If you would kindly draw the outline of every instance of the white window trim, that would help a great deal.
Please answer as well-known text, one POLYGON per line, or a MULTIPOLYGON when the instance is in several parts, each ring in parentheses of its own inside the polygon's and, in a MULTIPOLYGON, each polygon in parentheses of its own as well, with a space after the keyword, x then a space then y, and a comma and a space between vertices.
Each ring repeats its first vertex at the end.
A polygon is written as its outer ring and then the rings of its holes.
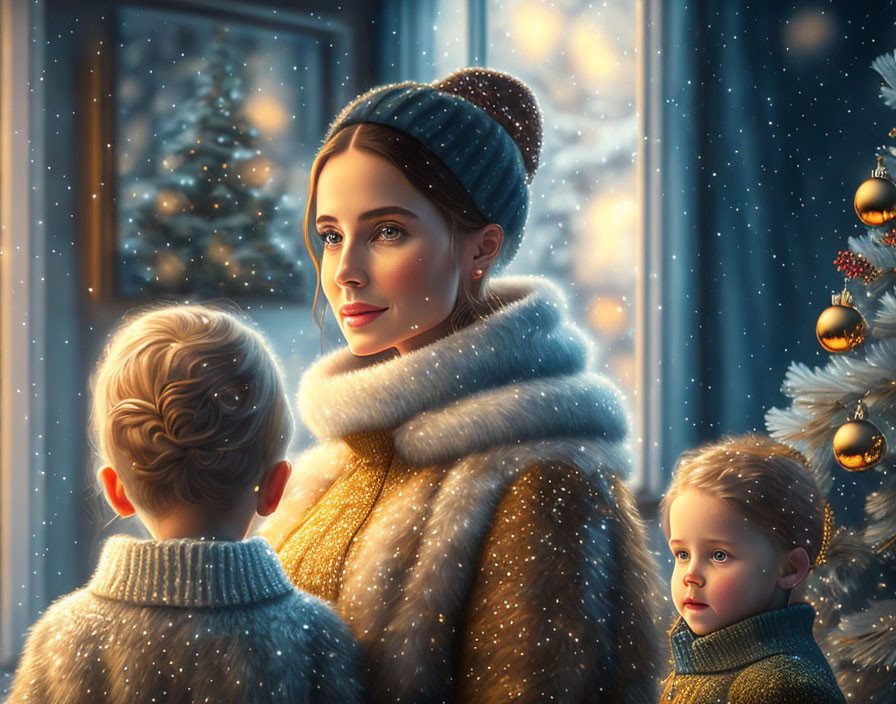
POLYGON ((641 222, 639 244, 639 275, 637 283, 637 310, 635 334, 637 379, 638 441, 638 466, 630 484, 643 499, 659 499, 665 487, 662 465, 662 290, 661 139, 662 17, 662 0, 639 0, 637 10, 639 53, 637 81, 638 121, 638 194, 641 207, 641 222))
POLYGON ((44 551, 42 471, 43 461, 43 329, 45 304, 41 191, 42 137, 35 128, 42 113, 42 81, 34 80, 43 62, 43 3, 0 0, 0 229, 0 419, 0 667, 12 664, 19 654, 26 631, 44 604, 44 588, 39 557, 44 551))

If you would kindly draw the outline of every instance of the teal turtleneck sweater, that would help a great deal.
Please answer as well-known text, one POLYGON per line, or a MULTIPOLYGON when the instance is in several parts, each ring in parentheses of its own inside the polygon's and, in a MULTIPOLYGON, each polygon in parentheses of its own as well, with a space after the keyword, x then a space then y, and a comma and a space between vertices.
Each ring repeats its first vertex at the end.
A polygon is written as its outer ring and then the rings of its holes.
POLYGON ((781 702, 789 704, 845 704, 845 700, 824 655, 814 640, 812 630, 815 614, 814 609, 806 603, 756 615, 704 636, 697 637, 682 619, 669 633, 674 669, 668 678, 660 701, 678 704, 716 704, 723 701, 732 704, 767 704, 781 702))

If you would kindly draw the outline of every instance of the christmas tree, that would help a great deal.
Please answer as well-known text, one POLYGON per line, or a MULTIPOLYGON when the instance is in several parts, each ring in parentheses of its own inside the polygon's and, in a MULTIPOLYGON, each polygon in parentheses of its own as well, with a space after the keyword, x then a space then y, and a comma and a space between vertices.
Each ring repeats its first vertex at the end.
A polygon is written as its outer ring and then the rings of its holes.
POLYGON ((140 182, 144 192, 126 214, 130 228, 120 250, 119 288, 126 296, 151 293, 196 294, 201 297, 244 295, 278 295, 301 297, 305 292, 296 243, 299 227, 294 212, 272 178, 272 164, 259 149, 260 136, 245 116, 241 58, 226 28, 219 28, 211 42, 207 66, 196 78, 194 98, 173 115, 161 140, 158 175, 140 182))
MULTIPOLYGON (((833 263, 846 279, 843 290, 819 318, 816 332, 821 346, 833 354, 825 365, 815 368, 793 362, 786 375, 782 391, 793 400, 788 409, 771 409, 765 418, 770 434, 803 452, 836 510, 850 492, 859 494, 864 508, 853 526, 842 524, 833 534, 824 563, 811 575, 809 596, 818 613, 816 636, 837 674, 842 689, 850 701, 882 703, 896 701, 896 454, 887 452, 887 437, 896 446, 896 186, 888 173, 896 171, 896 147, 881 147, 873 175, 859 187, 855 199, 856 213, 866 227, 865 235, 848 239, 848 249, 840 252, 833 263)), ((886 104, 896 110, 896 53, 879 57, 871 65, 886 81, 880 93, 886 104)))

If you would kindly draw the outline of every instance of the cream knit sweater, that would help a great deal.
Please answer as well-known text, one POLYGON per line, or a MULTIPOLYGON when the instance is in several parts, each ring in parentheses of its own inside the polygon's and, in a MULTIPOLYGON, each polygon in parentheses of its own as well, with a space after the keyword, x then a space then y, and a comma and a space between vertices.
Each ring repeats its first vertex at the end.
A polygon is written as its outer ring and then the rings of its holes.
POLYGON ((346 704, 363 701, 360 651, 344 624, 321 600, 293 589, 270 545, 262 537, 236 542, 180 539, 156 542, 115 535, 104 545, 97 570, 86 587, 56 601, 32 628, 8 702, 38 702, 45 704, 108 702, 135 704, 154 702, 339 702, 346 704))

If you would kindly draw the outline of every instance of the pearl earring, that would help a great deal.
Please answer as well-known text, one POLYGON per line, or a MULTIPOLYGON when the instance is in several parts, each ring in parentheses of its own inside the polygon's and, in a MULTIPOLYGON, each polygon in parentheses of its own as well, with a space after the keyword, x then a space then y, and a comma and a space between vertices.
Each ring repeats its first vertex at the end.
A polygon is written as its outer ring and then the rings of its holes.
POLYGON ((480 268, 478 268, 473 270, 472 275, 474 279, 478 279, 482 277, 484 274, 484 270, 480 268))

